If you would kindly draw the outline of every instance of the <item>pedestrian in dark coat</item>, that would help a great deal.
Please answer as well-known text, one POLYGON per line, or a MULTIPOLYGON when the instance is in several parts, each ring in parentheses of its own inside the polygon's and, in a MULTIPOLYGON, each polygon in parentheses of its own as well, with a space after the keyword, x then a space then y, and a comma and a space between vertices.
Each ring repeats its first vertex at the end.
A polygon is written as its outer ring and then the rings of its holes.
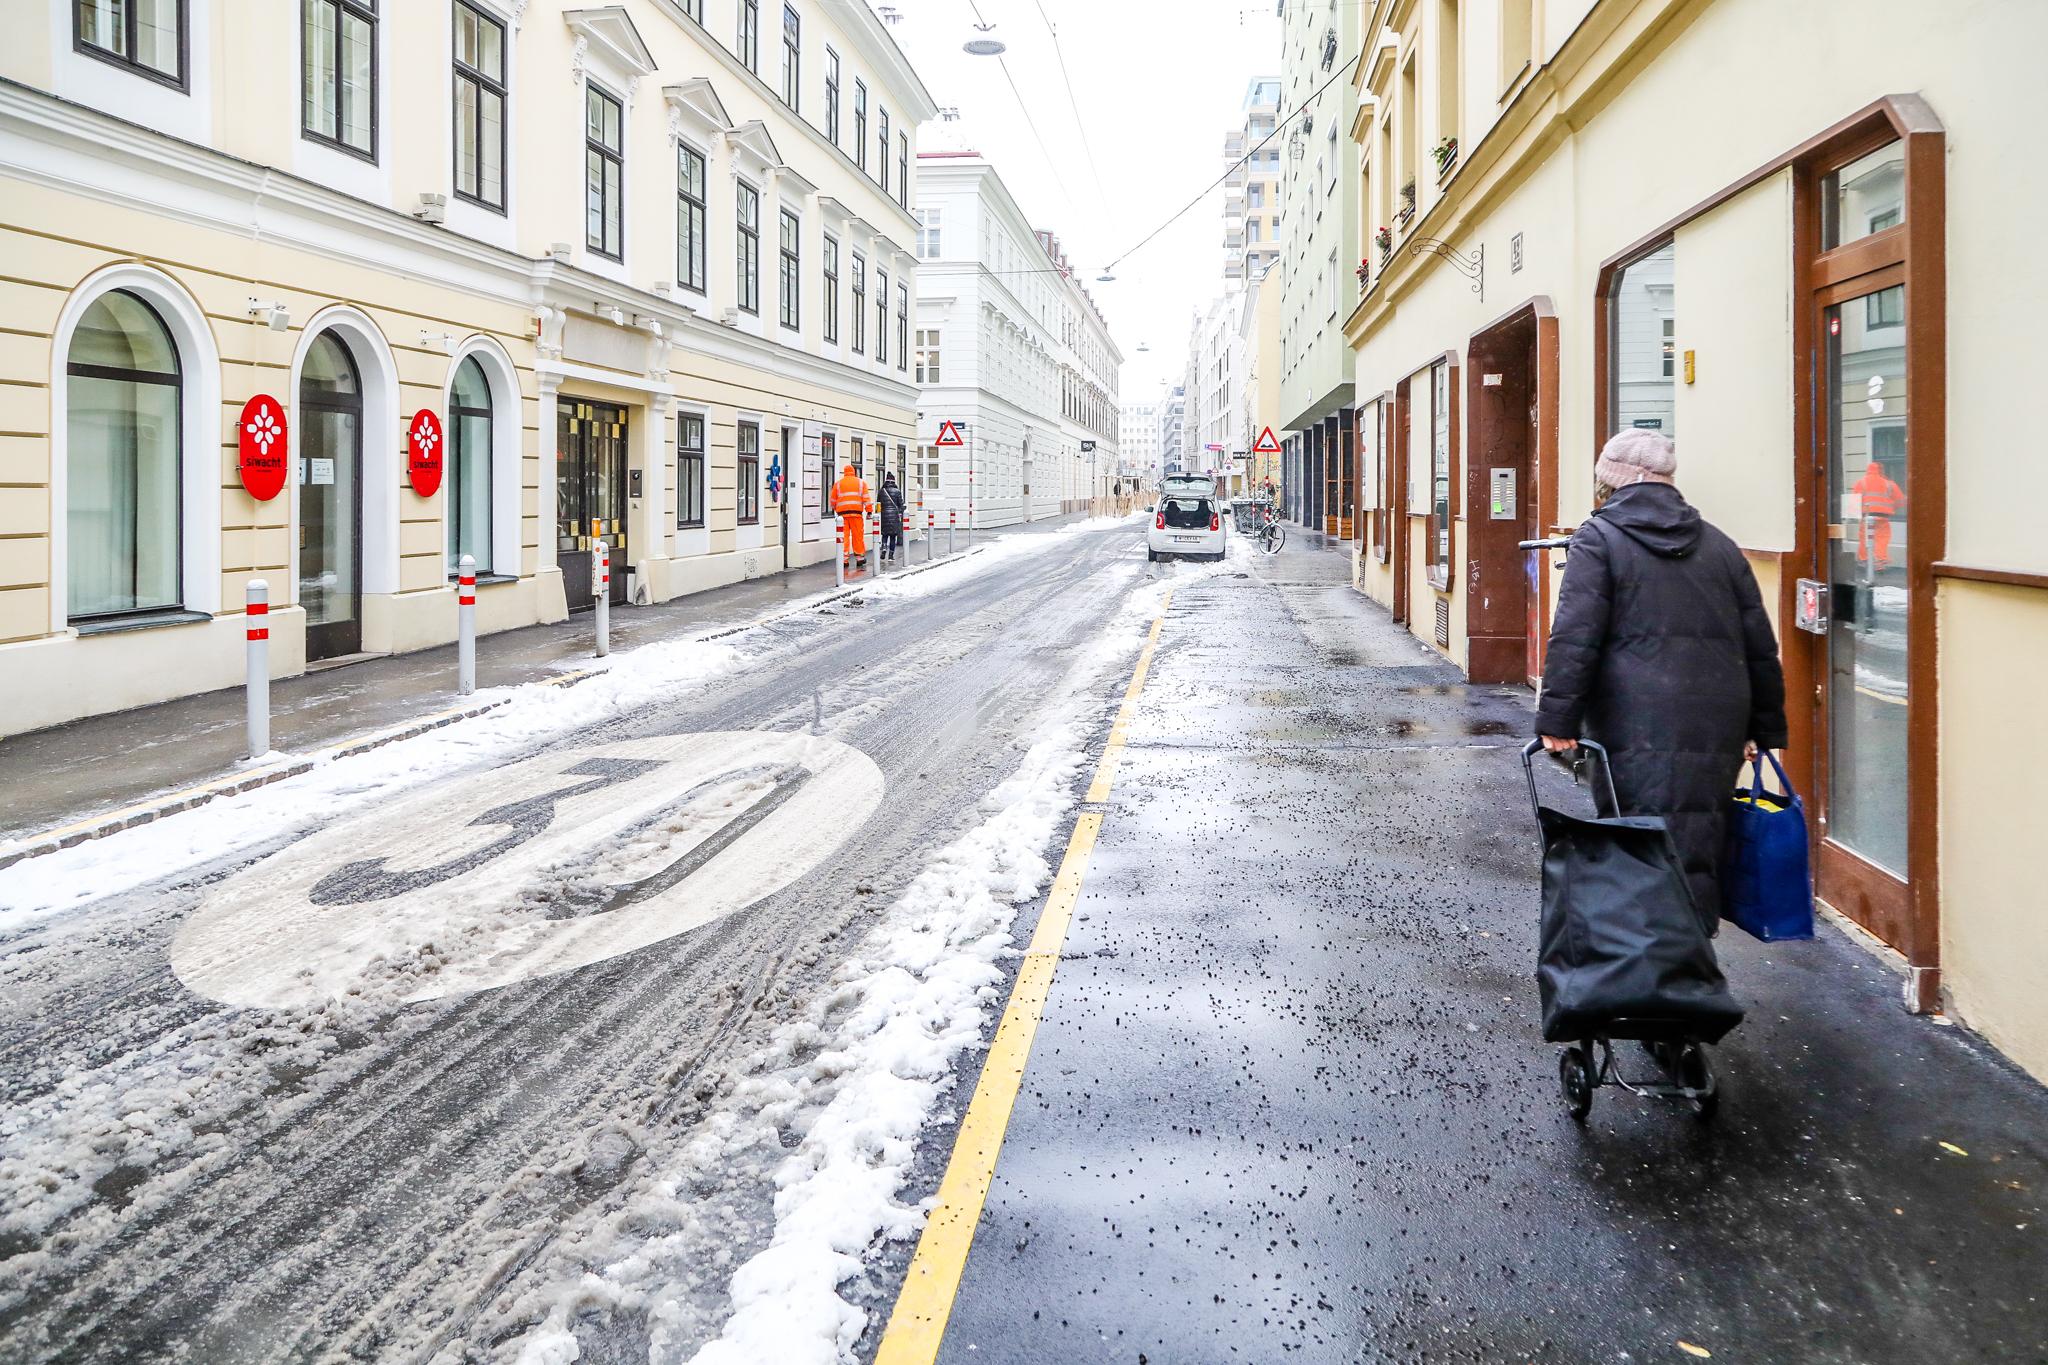
POLYGON ((1683 862, 1699 912, 1710 931, 1719 923, 1718 869, 1726 809, 1747 746, 1778 749, 1787 745, 1784 684, 1776 638, 1752 571, 1733 540, 1703 519, 1674 486, 1675 449, 1661 433, 1631 429, 1609 440, 1596 467, 1596 511, 1573 535, 1552 626, 1535 729, 1549 751, 1567 751, 1584 735, 1608 747, 1622 814, 1664 816, 1683 862))
POLYGON ((881 554, 885 561, 894 559, 900 554, 903 541, 905 504, 905 499, 893 473, 885 473, 879 500, 882 545, 881 554))

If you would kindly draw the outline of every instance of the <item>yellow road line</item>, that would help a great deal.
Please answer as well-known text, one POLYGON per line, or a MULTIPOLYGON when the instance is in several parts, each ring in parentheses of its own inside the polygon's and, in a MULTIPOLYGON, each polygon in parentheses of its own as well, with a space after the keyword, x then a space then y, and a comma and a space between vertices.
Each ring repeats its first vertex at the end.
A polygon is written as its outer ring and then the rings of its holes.
MULTIPOLYGON (((939 1351, 1038 1026, 1103 819, 1100 810, 1084 810, 1079 817, 986 1058, 938 1192, 938 1201, 927 1222, 875 1358, 875 1365, 932 1365, 939 1351)), ((1156 650, 1171 597, 1169 591, 1150 629, 1085 799, 1090 804, 1107 801, 1125 743, 1125 734, 1156 650)))

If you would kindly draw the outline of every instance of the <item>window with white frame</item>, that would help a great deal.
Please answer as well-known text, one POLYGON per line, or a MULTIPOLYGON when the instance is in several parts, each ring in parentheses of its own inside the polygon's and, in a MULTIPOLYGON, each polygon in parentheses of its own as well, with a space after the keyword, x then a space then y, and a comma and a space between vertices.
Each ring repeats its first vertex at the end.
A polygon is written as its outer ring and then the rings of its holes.
POLYGON ((880 188, 885 196, 889 193, 889 164, 891 123, 890 116, 886 108, 878 108, 878 137, 876 174, 880 188))
POLYGON ((825 133, 827 138, 836 148, 840 143, 840 109, 841 61, 838 53, 828 45, 825 60, 825 133))
POLYGON ((839 322, 839 241, 829 233, 823 237, 822 264, 822 321, 824 342, 834 343, 838 342, 839 322))
POLYGON ((800 253, 801 221, 795 213, 785 209, 780 212, 779 321, 784 328, 797 329, 800 325, 800 253))
POLYGON ((875 273, 876 277, 874 329, 874 357, 878 364, 887 365, 887 339, 889 289, 889 276, 887 272, 878 268, 875 273))
POLYGON ((737 430, 737 483, 736 498, 737 520, 740 524, 758 524, 760 519, 760 427, 756 422, 739 422, 737 430))
POLYGON ((689 18, 701 25, 704 21, 703 10, 703 0, 680 0, 681 8, 689 18))
POLYGON ((784 5, 782 15, 782 100, 792 110, 800 110, 801 18, 793 6, 784 5))
POLYGON ((936 259, 941 253, 942 210, 937 207, 922 207, 914 211, 917 228, 916 250, 919 257, 925 259, 936 259))
POLYGON ((851 349, 856 354, 863 353, 865 341, 865 260, 860 252, 856 251, 851 254, 851 349))
POLYGON ((915 377, 918 384, 936 384, 940 382, 940 359, 941 329, 919 329, 917 336, 918 351, 915 377))
POLYGON ((615 261, 623 261, 623 111, 621 102, 591 81, 586 84, 586 245, 592 252, 615 261))
POLYGON ((490 386, 480 361, 472 354, 458 366, 448 398, 446 520, 447 573, 456 576, 462 555, 472 556, 477 574, 493 573, 493 407, 490 386))
POLYGON ((305 136, 372 161, 376 159, 376 15, 374 0, 303 0, 303 67, 302 130, 305 136))
POLYGON ((705 524, 706 494, 706 419, 701 413, 679 413, 677 436, 677 528, 702 528, 705 524))
POLYGON ((506 110, 506 35, 503 23, 464 0, 455 0, 454 89, 455 194, 461 198, 501 213, 505 212, 506 110))
POLYGON ((759 314, 759 191, 744 182, 736 182, 737 264, 738 308, 749 313, 759 314))
POLYGON ((867 166, 867 89, 863 81, 857 78, 854 82, 854 127, 853 132, 854 154, 857 167, 865 173, 867 166))
POLYGON ((739 0, 738 25, 735 54, 747 69, 758 74, 759 64, 759 0, 739 0))
POLYGON ((677 173, 677 282, 680 287, 701 294, 707 289, 707 228, 706 163, 703 155, 687 145, 679 143, 677 173))
POLYGON ((67 356, 66 595, 68 620, 78 621, 176 609, 183 604, 183 378, 177 346, 157 309, 137 294, 113 289, 94 299, 75 327, 67 356))
POLYGON ((181 90, 185 88, 186 0, 74 0, 74 49, 181 90))

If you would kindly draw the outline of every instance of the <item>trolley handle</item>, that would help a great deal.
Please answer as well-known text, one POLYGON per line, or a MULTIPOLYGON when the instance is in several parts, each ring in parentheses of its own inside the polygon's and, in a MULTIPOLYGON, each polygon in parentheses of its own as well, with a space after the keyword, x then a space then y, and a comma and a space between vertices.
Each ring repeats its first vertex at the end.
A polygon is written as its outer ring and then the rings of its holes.
MULTIPOLYGON (((1619 817, 1620 812, 1608 751, 1598 742, 1580 738, 1578 745, 1580 753, 1570 764, 1574 782, 1578 783, 1587 750, 1597 757, 1599 769, 1604 781, 1607 800, 1605 811, 1601 810, 1600 789, 1596 786, 1593 791, 1596 814, 1603 818, 1619 817)), ((1532 739, 1520 751, 1533 812, 1541 809, 1534 778, 1532 758, 1544 748, 1540 739, 1532 739)))

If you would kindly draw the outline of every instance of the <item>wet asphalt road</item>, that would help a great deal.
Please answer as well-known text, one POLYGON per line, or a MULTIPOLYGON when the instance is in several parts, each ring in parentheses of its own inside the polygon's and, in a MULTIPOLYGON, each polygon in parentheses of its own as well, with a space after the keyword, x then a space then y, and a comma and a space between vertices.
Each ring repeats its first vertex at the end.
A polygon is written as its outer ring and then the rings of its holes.
MULTIPOLYGON (((1178 590, 1037 1038, 939 1359, 949 1364, 1429 1361, 2006 1362, 2048 1360, 2048 1095, 1963 1031, 1902 1013, 1895 978, 1831 929, 1813 943, 1763 946, 1730 929, 1718 947, 1749 1018, 1715 1055, 1726 1093, 1717 1124, 1704 1127, 1678 1107, 1602 1089, 1584 1129, 1562 1112, 1554 1057, 1535 1025, 1536 854, 1518 758, 1532 700, 1521 690, 1469 687, 1346 586, 1339 554, 1291 548, 1248 578, 1221 577, 1178 590)), ((1551 800, 1575 795, 1547 775, 1551 800)))
MULTIPOLYGON (((581 747, 650 735, 758 729, 825 734, 871 756, 888 783, 883 809, 805 880, 728 919, 576 971, 423 1005, 348 999, 320 1009, 226 1008, 191 992, 166 964, 171 941, 208 886, 254 861, 244 854, 62 916, 0 942, 0 1162, 23 1159, 52 1134, 72 1143, 73 1174, 50 1183, 72 1206, 55 1219, 0 1224, 0 1361, 485 1360, 518 1337, 541 1290, 584 1269, 578 1238, 646 1173, 673 1164, 737 1069, 821 984, 930 853, 974 822, 978 801, 1013 769, 1082 647, 1098 639, 1126 592, 1153 575, 1134 529, 1082 532, 931 596, 830 610, 763 627, 746 644, 762 656, 742 672, 539 747, 570 760, 581 747)), ((717 1334, 733 1264, 767 1241, 776 1142, 690 1184, 676 1234, 704 1248, 669 1287, 668 1339, 686 1346, 717 1334)), ((586 1360, 647 1360, 650 1329, 644 1312, 589 1312, 574 1325, 586 1360)), ((488 796, 493 779, 472 773, 450 782, 451 804, 488 796)), ((1101 681, 1103 707, 1122 686, 1115 667, 1101 681)))

